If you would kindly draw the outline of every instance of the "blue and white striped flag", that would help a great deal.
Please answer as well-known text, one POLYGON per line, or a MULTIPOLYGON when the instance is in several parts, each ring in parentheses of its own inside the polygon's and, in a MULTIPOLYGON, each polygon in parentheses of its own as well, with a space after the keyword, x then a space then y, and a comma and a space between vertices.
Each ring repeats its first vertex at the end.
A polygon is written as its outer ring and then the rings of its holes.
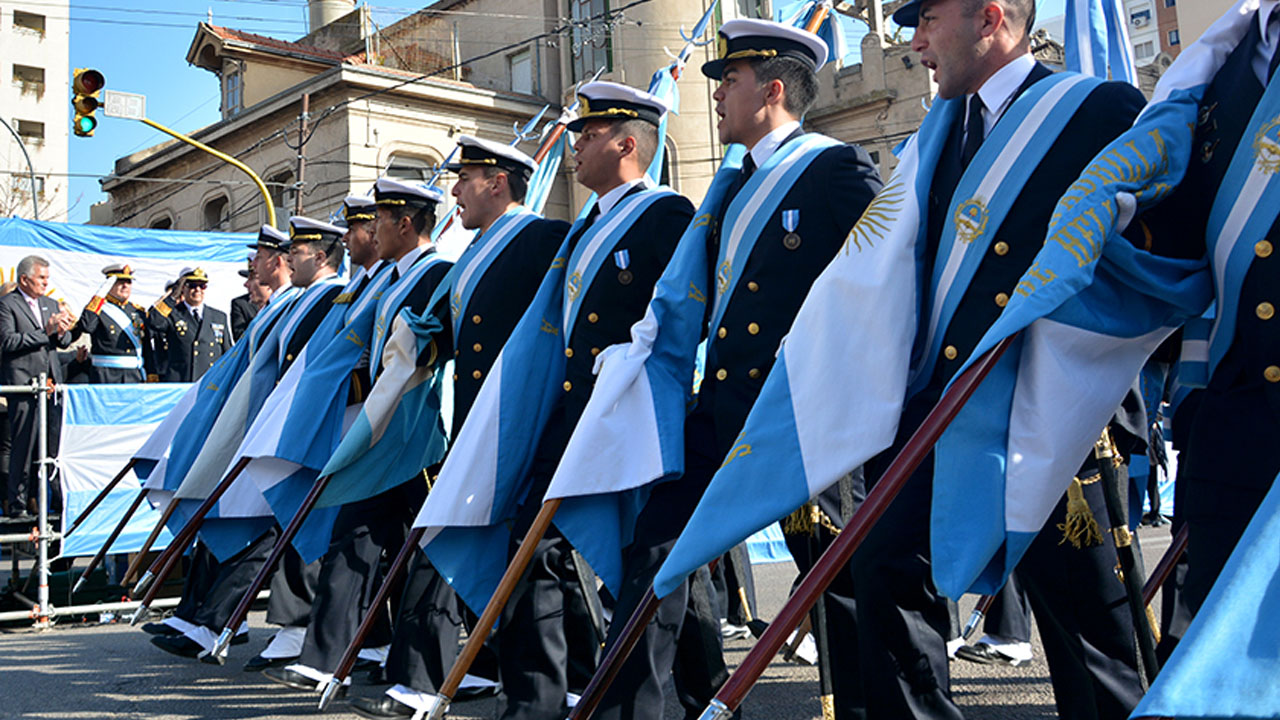
MULTIPOLYGON (((839 62, 849 53, 845 29, 841 22, 842 16, 832 8, 815 33, 827 44, 828 52, 827 62, 839 62)), ((825 5, 831 7, 831 0, 799 0, 795 2, 779 2, 774 4, 774 19, 778 22, 802 28, 806 27, 811 16, 821 7, 825 5)))
MULTIPOLYGON (((932 525, 934 582, 947 596, 996 590, 1016 563, 1152 351, 1173 328, 1201 315, 1218 291, 1217 347, 1211 340, 1203 358, 1210 370, 1231 343, 1233 332, 1221 319, 1233 316, 1239 281, 1253 253, 1249 233, 1270 227, 1280 202, 1280 181, 1258 169, 1249 143, 1233 159, 1210 214, 1206 259, 1187 261, 1156 257, 1138 250, 1118 233, 1139 210, 1154 206, 1181 181, 1195 149, 1193 136, 1204 91, 1254 20, 1259 0, 1240 0, 1194 44, 1184 50, 1159 82, 1151 102, 1134 125, 1100 153, 1058 203, 1044 247, 1019 284, 1011 302, 975 350, 973 359, 1014 332, 1023 332, 948 429, 937 446, 932 525)), ((1246 139, 1280 113, 1280 85, 1272 85, 1251 121, 1246 139)))
POLYGON ((1124 82, 1138 86, 1133 50, 1129 38, 1126 21, 1127 15, 1123 0, 1065 0, 1065 63, 1068 70, 1096 77, 1124 82))

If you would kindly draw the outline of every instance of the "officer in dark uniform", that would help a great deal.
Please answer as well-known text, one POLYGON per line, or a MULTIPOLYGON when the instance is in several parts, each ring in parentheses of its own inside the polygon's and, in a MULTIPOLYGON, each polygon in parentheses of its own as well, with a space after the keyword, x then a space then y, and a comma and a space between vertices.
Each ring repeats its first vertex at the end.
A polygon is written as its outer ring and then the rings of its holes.
POLYGON ((233 336, 233 342, 242 337, 249 324, 265 302, 265 297, 261 303, 255 301, 255 291, 260 291, 262 287, 257 281, 253 261, 251 256, 248 262, 248 267, 239 271, 238 274, 245 279, 244 285, 247 291, 244 295, 233 298, 230 305, 230 320, 233 336))
POLYGON ((151 361, 147 363, 148 369, 147 382, 160 382, 167 376, 168 358, 167 338, 161 333, 157 332, 155 328, 162 327, 172 309, 180 300, 181 274, 187 272, 189 267, 181 272, 179 277, 165 282, 165 294, 158 298, 146 312, 146 342, 151 361))
POLYGON ((91 359, 90 382, 108 384, 142 382, 155 370, 147 366, 152 357, 148 349, 146 330, 146 309, 129 301, 132 288, 133 276, 131 266, 116 263, 103 269, 103 274, 114 281, 105 298, 95 296, 84 310, 76 327, 71 330, 75 339, 88 332, 91 339, 91 359))
MULTIPOLYGON (((423 472, 378 495, 343 506, 335 519, 330 544, 321 564, 320 577, 305 638, 297 664, 266 669, 262 673, 272 681, 294 689, 312 691, 329 677, 357 630, 382 577, 380 562, 383 554, 398 551, 428 491, 423 472)), ((383 177, 375 185, 376 214, 375 231, 380 258, 392 264, 390 284, 382 291, 385 299, 405 287, 397 283, 414 283, 395 307, 379 308, 380 322, 394 318, 401 308, 421 314, 453 264, 438 257, 429 235, 435 224, 436 209, 445 197, 439 189, 383 177), (409 274, 424 262, 429 268, 417 275, 409 274)))
POLYGON ((155 306, 158 316, 151 329, 165 338, 168 359, 165 382, 191 382, 203 375, 222 353, 230 349, 232 341, 231 330, 225 313, 205 305, 204 298, 209 279, 203 269, 195 268, 181 276, 182 287, 181 302, 171 305, 163 300, 155 306))
MULTIPOLYGON (((951 620, 946 601, 935 589, 930 578, 929 536, 933 457, 923 462, 850 561, 858 594, 859 647, 870 718, 958 718, 962 715, 951 698, 945 644, 951 620)), ((923 278, 931 275, 955 189, 971 159, 1017 97, 1052 72, 1032 59, 1028 36, 1036 14, 1032 0, 989 0, 971 5, 963 0, 911 0, 894 13, 896 23, 916 28, 912 46, 935 73, 941 98, 964 97, 966 106, 950 129, 933 177, 926 212, 923 278), (982 27, 970 40, 968 27, 982 27)), ((1016 283, 1040 249, 1055 204, 1092 156, 1131 124, 1145 100, 1133 86, 1107 82, 1092 90, 1031 174, 1012 209, 994 232, 989 251, 966 287, 942 339, 942 351, 924 388, 906 400, 895 446, 867 464, 866 480, 873 485, 940 397, 946 385, 1005 306, 1016 283)), ((1132 650, 1119 659, 1110 646, 1068 657, 1054 650, 1072 647, 1066 639, 1046 645, 1060 713, 1065 717, 1113 717, 1135 699, 1137 679, 1132 650), (1062 693, 1069 677, 1077 686, 1062 693)), ((1082 562, 1080 576, 1091 579, 1068 588, 1077 595, 1060 597, 1070 615, 1045 604, 1055 599, 1037 591, 1033 578, 1020 573, 1034 611, 1046 620, 1039 623, 1043 637, 1050 617, 1055 619, 1054 635, 1087 643, 1087 632, 1107 634, 1128 622, 1121 584, 1097 585, 1093 553, 1058 559, 1062 563, 1082 562), (1089 615, 1105 618, 1105 623, 1093 622, 1089 615)), ((1044 567, 1044 571, 1071 578, 1069 564, 1044 567)), ((942 300, 925 297, 925 307, 942 300)))
MULTIPOLYGON (((517 513, 510 546, 512 554, 532 522, 577 421, 584 410, 593 387, 595 358, 605 347, 628 340, 631 326, 643 317, 655 285, 693 213, 693 205, 682 196, 672 195, 656 200, 628 225, 620 225, 598 250, 606 259, 587 286, 577 288, 577 319, 567 335, 564 395, 548 419, 533 461, 527 498, 517 513)), ((497 635, 504 700, 499 713, 504 720, 563 718, 567 692, 584 687, 596 665, 595 651, 585 658, 577 651, 595 636, 584 608, 579 607, 578 581, 569 544, 553 526, 539 543, 526 575, 508 600, 497 635)), ((594 223, 606 222, 622 200, 652 189, 645 172, 657 148, 657 125, 668 108, 659 98, 623 85, 599 82, 580 87, 582 113, 568 128, 579 134, 575 145, 576 179, 600 198, 568 236, 569 254, 594 223)))
MULTIPOLYGON (((799 121, 817 98, 816 70, 827 61, 827 45, 813 33, 778 23, 756 20, 732 20, 719 29, 718 57, 702 66, 703 74, 720 83, 714 95, 721 144, 740 143, 749 149, 742 172, 721 206, 708 250, 712 275, 703 287, 717 287, 729 299, 718 326, 707 328, 706 368, 695 408, 685 425, 686 470, 683 478, 657 485, 638 520, 633 544, 624 551, 624 580, 614 618, 629 618, 685 525, 710 480, 730 450, 772 366, 779 345, 814 280, 844 245, 847 235, 883 184, 868 154, 858 146, 838 144, 821 151, 794 181, 752 191, 784 196, 752 247, 739 277, 728 277, 716 264, 735 217, 725 218, 731 203, 774 154, 807 137, 799 121)), ((720 654, 718 621, 686 610, 692 589, 688 584, 664 598, 658 614, 602 701, 599 718, 661 718, 663 710, 662 686, 674 663, 677 667, 677 692, 688 713, 700 712, 727 676, 720 654), (677 656, 690 645, 715 649, 695 657, 677 656)), ((833 659, 854 663, 853 591, 846 580, 826 594, 827 616, 834 642, 833 659)), ((803 570, 813 551, 826 547, 844 516, 838 487, 823 500, 816 540, 811 540, 812 520, 803 529, 803 536, 787 540, 803 570)), ((861 706, 856 680, 839 687, 838 708, 851 711, 861 706)), ((609 644, 621 633, 621 621, 610 627, 609 644)), ((802 520, 810 520, 810 508, 804 508, 802 520)))
MULTIPOLYGON (((1280 220, 1273 215, 1262 238, 1253 240, 1252 254, 1238 288, 1234 337, 1203 388, 1185 410, 1180 410, 1174 427, 1187 447, 1179 462, 1176 512, 1189 527, 1186 570, 1178 600, 1188 616, 1195 616, 1280 469, 1280 450, 1269 440, 1280 428, 1280 335, 1275 317, 1280 276, 1280 261, 1275 252, 1280 240, 1280 220)), ((1202 99, 1188 166, 1181 184, 1156 207, 1140 216, 1125 233, 1139 248, 1149 248, 1159 254, 1185 258, 1204 258, 1210 213, 1232 161, 1241 149, 1261 153, 1264 146, 1276 143, 1274 125, 1252 135, 1247 134, 1251 118, 1271 84, 1276 83, 1280 58, 1280 2, 1261 0, 1251 17, 1248 30, 1214 76, 1202 99)), ((1221 295, 1228 290, 1215 281, 1219 314, 1228 300, 1221 295)), ((1216 257, 1212 263, 1215 272, 1226 273, 1216 257)))
MULTIPOLYGON (((508 214, 528 213, 523 207, 529 178, 536 169, 535 161, 514 147, 463 135, 458 139, 460 159, 448 167, 459 174, 452 192, 459 206, 461 226, 478 234, 459 262, 450 296, 433 309, 444 328, 436 339, 441 352, 454 356, 452 438, 456 438, 483 382, 504 343, 529 305, 570 226, 561 220, 534 219, 508 238, 485 235, 496 221, 508 214), (490 261, 484 251, 497 242, 507 242, 490 261), (469 297, 464 308, 461 295, 464 289, 469 297)), ((401 601, 385 672, 386 680, 394 684, 382 698, 360 698, 351 705, 356 714, 370 718, 409 718, 439 688, 457 656, 460 631, 470 615, 450 587, 418 549, 401 601)), ((490 678, 497 676, 496 658, 486 651, 472 667, 472 675, 490 678)))

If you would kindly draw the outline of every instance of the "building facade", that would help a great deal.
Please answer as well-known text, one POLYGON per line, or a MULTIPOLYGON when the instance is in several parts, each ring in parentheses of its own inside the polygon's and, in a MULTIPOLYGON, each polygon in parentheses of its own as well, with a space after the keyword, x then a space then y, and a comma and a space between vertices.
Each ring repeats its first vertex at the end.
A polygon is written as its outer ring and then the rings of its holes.
POLYGON ((40 219, 66 221, 69 207, 67 176, 70 127, 69 3, 44 0, 38 3, 6 2, 0 5, 0 110, 4 120, 22 140, 21 146, 10 132, 0 129, 0 215, 30 218, 37 208, 40 219), (35 172, 33 207, 32 177, 21 147, 26 149, 35 172))

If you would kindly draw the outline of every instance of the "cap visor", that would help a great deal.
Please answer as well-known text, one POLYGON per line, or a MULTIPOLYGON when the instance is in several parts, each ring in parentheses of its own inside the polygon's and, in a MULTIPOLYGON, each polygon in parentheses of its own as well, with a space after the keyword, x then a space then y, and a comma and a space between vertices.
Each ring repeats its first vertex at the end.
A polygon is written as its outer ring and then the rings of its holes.
POLYGON ((726 61, 722 59, 717 59, 704 63, 701 67, 701 71, 706 77, 717 80, 721 79, 726 61))
POLYGON ((893 13, 892 20, 898 25, 904 27, 918 27, 920 6, 920 2, 913 2, 901 7, 893 13))

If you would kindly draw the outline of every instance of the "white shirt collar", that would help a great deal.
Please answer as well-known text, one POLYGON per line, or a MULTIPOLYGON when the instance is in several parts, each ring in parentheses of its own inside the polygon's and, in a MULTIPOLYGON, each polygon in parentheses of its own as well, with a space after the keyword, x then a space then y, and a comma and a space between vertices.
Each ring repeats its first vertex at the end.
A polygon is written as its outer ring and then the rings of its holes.
POLYGON ((646 174, 635 180, 620 184, 607 192, 596 201, 602 215, 606 214, 612 210, 633 187, 640 186, 647 188, 656 187, 656 183, 649 178, 646 174))
POLYGON ((202 310, 203 305, 199 306, 193 306, 188 303, 184 300, 183 304, 187 309, 194 317, 196 313, 202 310))
MULTIPOLYGON (((1025 81, 1036 64, 1032 55, 1028 53, 1013 59, 993 74, 979 89, 977 93, 981 99, 984 106, 983 116, 985 129, 984 137, 988 136, 998 120, 1012 102, 1018 89, 1025 81)), ((968 114, 968 105, 971 95, 966 95, 965 123, 967 128, 968 114)))
POLYGON ((1257 16, 1260 32, 1260 39, 1254 56, 1252 60, 1252 66, 1257 77, 1264 87, 1267 85, 1269 65, 1277 44, 1280 39, 1280 21, 1271 22, 1272 16, 1276 11, 1280 0, 1260 0, 1257 16))
POLYGON ((38 307, 38 297, 29 294, 23 289, 20 287, 18 288, 25 301, 30 305, 34 305, 38 307))
POLYGON ((791 121, 772 130, 762 138, 751 148, 750 153, 756 168, 760 168, 776 151, 787 137, 800 127, 800 121, 791 121))
POLYGON ((410 268, 417 260, 422 255, 430 248, 430 243, 417 245, 402 257, 396 261, 396 266, 399 272, 399 277, 404 277, 410 268))

